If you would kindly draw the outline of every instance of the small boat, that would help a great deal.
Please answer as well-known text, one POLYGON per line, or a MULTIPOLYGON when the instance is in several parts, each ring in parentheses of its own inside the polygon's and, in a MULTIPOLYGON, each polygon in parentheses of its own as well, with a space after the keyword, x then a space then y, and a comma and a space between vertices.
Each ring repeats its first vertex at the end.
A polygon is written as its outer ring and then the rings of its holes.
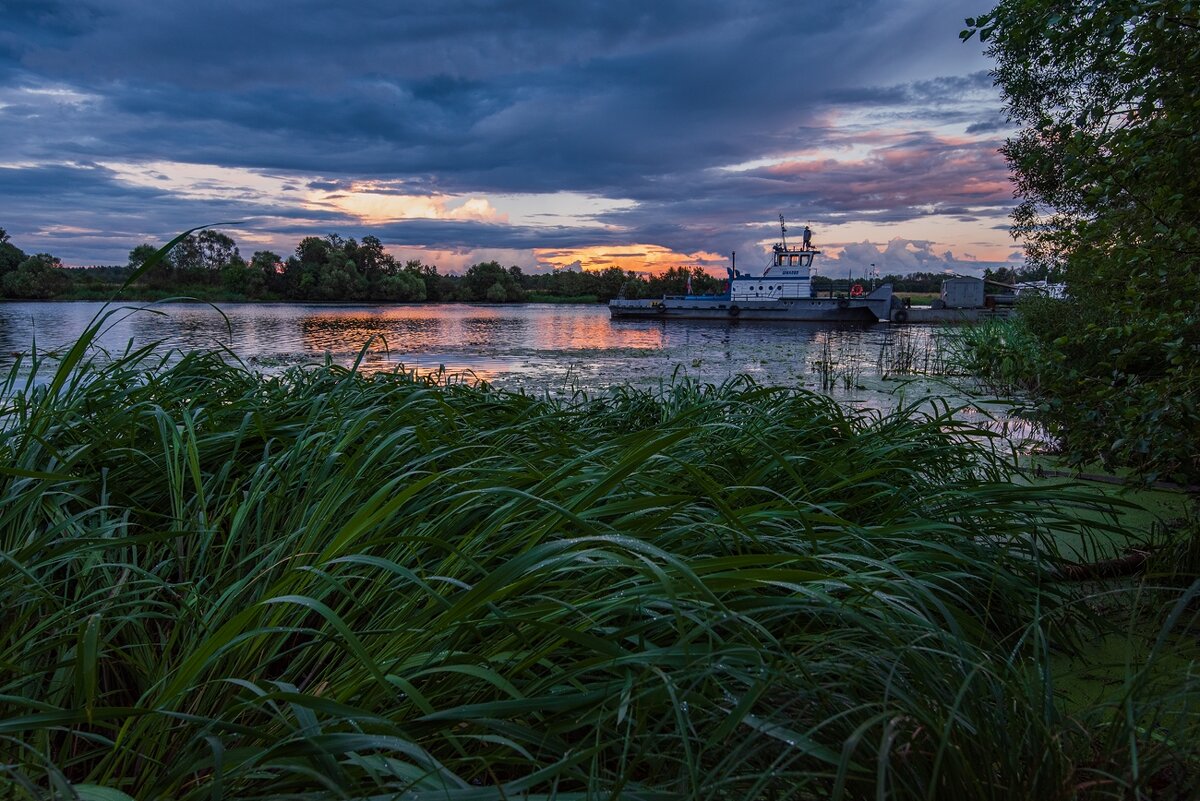
POLYGON ((773 245, 773 261, 760 276, 750 276, 729 266, 725 292, 716 295, 665 295, 659 299, 628 299, 621 297, 611 300, 608 307, 612 319, 705 319, 867 323, 891 319, 894 302, 891 283, 866 291, 861 284, 855 284, 842 296, 817 297, 811 279, 813 259, 822 252, 811 247, 811 231, 806 225, 801 247, 789 246, 786 239, 787 230, 782 214, 780 219, 782 242, 773 245))

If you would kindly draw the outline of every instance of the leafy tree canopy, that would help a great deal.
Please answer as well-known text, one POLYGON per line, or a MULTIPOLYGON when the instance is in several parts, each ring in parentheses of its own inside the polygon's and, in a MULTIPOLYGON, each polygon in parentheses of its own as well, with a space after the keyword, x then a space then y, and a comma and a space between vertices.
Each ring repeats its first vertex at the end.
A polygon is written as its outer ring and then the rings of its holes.
POLYGON ((28 299, 44 299, 54 297, 66 289, 69 284, 69 279, 58 259, 48 254, 38 254, 24 260, 15 271, 6 273, 0 281, 0 289, 5 297, 28 299))
POLYGON ((0 250, 0 276, 17 269, 22 262, 27 258, 26 254, 10 242, 8 240, 8 236, 4 230, 0 229, 0 250))
POLYGON ((1195 99, 1200 80, 1200 18, 1194 5, 1180 0, 1067 0, 1005 0, 986 16, 968 20, 967 39, 977 30, 997 63, 995 78, 1003 91, 1011 118, 1024 127, 1004 146, 1022 201, 1014 215, 1015 233, 1026 240, 1031 261, 1067 266, 1069 283, 1110 298, 1122 294, 1132 280, 1138 297, 1169 301, 1178 289, 1195 286, 1195 264, 1200 251, 1200 173, 1192 168, 1200 161, 1200 106, 1195 99))
POLYGON ((1049 355, 1043 385, 1050 396, 1049 417, 1076 460, 1099 458, 1155 471, 1200 474, 1194 443, 1200 438, 1200 312, 1200 172, 1194 168, 1200 161, 1200 18, 1196 4, 1180 0, 1003 0, 989 14, 968 20, 964 40, 978 34, 996 61, 995 78, 1004 95, 1009 115, 1022 129, 1004 145, 1021 202, 1014 213, 1014 235, 1024 239, 1031 266, 1063 269, 1072 297, 1070 309, 1028 317, 1049 355))

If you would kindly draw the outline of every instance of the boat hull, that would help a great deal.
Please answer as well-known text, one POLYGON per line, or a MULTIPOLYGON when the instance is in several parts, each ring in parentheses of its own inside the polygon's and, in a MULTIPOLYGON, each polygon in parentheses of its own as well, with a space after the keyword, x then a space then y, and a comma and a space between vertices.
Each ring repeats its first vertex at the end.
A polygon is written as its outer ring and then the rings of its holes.
POLYGON ((892 303, 891 286, 884 286, 861 298, 793 298, 762 300, 732 300, 728 298, 698 297, 665 298, 654 300, 613 299, 609 304, 611 319, 685 319, 820 322, 873 323, 889 319, 892 303))

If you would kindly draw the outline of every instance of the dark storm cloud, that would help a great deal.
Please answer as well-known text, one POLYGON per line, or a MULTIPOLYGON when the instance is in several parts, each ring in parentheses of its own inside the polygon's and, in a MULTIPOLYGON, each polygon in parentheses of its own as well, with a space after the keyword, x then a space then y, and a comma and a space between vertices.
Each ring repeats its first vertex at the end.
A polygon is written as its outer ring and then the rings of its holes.
POLYGON ((576 247, 583 241, 592 244, 617 244, 625 239, 625 234, 573 226, 536 227, 512 226, 469 221, 441 220, 408 220, 372 227, 370 232, 387 242, 402 246, 427 247, 436 250, 462 250, 464 242, 469 242, 472 249, 500 249, 567 248, 576 247))
POLYGON ((643 240, 686 252, 703 249, 715 252, 749 251, 754 243, 773 233, 768 226, 739 234, 730 220, 772 221, 783 210, 793 214, 805 210, 804 220, 817 225, 843 222, 848 216, 877 223, 914 221, 934 215, 959 216, 989 212, 1002 217, 1012 205, 1012 192, 1004 162, 996 157, 997 142, 952 141, 924 134, 896 135, 889 141, 876 140, 875 156, 859 161, 818 160, 789 163, 736 172, 713 170, 690 178, 692 191, 685 198, 665 194, 645 198, 633 209, 612 211, 601 216, 602 221, 618 228, 636 230, 643 240))
MULTIPOLYGON (((400 180, 399 194, 509 194, 568 191, 636 201, 635 207, 605 216, 620 232, 591 227, 535 228, 447 221, 409 221, 377 227, 397 244, 469 247, 548 247, 642 242, 690 251, 717 246, 720 231, 784 206, 810 214, 900 220, 928 213, 927 207, 1003 206, 996 196, 958 175, 942 198, 933 184, 961 166, 989 176, 995 171, 965 145, 914 139, 871 162, 728 172, 720 168, 770 155, 861 144, 871 131, 916 114, 929 126, 994 119, 996 101, 982 61, 956 41, 961 17, 975 7, 931 1, 901 4, 862 0, 840 4, 713 0, 557 2, 548 0, 389 2, 196 3, 178 0, 0 4, 0 158, 17 165, 161 161, 243 168, 274 175, 316 191, 349 191, 355 181, 400 180), (869 129, 848 133, 830 126, 847 110, 861 115, 869 129)), ((80 228, 129 228, 132 209, 139 230, 166 233, 216 216, 271 217, 275 232, 316 223, 368 228, 334 210, 290 209, 247 192, 218 200, 155 194, 93 166, 57 173, 87 177, 75 195, 51 184, 28 209, 3 200, 1 223, 14 233, 46 229, 53 218, 80 228)), ((24 180, 55 180, 48 171, 25 170, 24 180)))
POLYGON ((122 263, 132 246, 146 241, 160 243, 180 232, 198 225, 240 220, 247 229, 266 217, 275 222, 302 215, 310 227, 314 224, 334 226, 351 222, 342 214, 275 206, 236 197, 209 199, 184 198, 164 188, 131 185, 112 170, 97 165, 71 164, 18 168, 0 167, 0 197, 5 198, 3 223, 16 245, 27 251, 47 251, 59 255, 66 253, 93 254, 75 259, 77 263, 122 263))
POLYGON ((41 243, 35 248, 16 235, 13 242, 27 251, 47 250, 56 254, 82 248, 103 249, 107 256, 99 262, 122 263, 131 247, 144 241, 159 243, 179 232, 200 224, 240 223, 227 232, 237 240, 241 230, 253 230, 269 219, 270 229, 285 236, 284 250, 305 236, 350 229, 358 236, 372 234, 394 245, 450 250, 469 248, 520 249, 577 245, 582 237, 597 243, 620 242, 620 234, 566 226, 532 227, 501 225, 470 221, 409 220, 367 227, 354 218, 336 211, 296 210, 240 200, 182 199, 167 191, 128 185, 111 170, 93 165, 72 165, 22 169, 0 168, 0 196, 19 201, 5 219, 15 224, 7 230, 35 230, 41 243), (78 208, 67 226, 58 224, 58 211, 66 205, 78 208))
POLYGON ((1005 117, 999 116, 991 119, 973 123, 967 127, 966 132, 972 134, 1004 132, 1014 130, 1013 124, 1005 117))

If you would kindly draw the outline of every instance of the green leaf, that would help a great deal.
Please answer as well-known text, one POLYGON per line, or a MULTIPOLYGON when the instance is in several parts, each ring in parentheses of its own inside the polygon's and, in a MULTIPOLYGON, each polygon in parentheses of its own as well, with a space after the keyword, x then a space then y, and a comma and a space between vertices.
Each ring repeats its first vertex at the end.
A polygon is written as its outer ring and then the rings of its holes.
POLYGON ((74 784, 71 788, 80 801, 137 801, 133 797, 119 790, 92 784, 74 784))

